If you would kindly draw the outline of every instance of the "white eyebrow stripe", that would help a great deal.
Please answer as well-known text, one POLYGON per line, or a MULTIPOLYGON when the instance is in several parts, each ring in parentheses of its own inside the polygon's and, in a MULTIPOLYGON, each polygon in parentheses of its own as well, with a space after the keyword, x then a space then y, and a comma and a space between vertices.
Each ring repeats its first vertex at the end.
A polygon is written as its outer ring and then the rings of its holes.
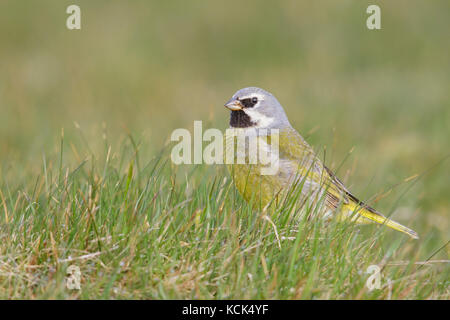
POLYGON ((252 93, 252 94, 245 96, 239 97, 240 100, 247 99, 255 97, 259 98, 257 99, 259 100, 264 100, 264 95, 257 93, 252 93))

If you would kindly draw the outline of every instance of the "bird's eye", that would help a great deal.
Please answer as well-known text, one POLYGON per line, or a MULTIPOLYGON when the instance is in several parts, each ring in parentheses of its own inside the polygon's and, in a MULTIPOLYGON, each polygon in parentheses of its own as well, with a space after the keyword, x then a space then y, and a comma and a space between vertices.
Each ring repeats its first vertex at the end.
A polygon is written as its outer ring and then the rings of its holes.
POLYGON ((240 100, 240 101, 244 108, 251 108, 255 106, 255 105, 258 101, 257 97, 252 97, 254 98, 245 98, 240 100))

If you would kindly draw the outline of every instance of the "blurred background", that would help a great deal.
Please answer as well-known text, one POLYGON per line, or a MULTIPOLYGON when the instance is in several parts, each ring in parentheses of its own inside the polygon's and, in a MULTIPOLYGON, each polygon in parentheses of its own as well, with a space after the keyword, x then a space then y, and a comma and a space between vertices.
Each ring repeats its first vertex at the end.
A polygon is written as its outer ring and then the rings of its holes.
POLYGON ((87 144, 94 155, 106 138, 117 149, 130 133, 141 145, 141 151, 149 157, 161 150, 175 128, 193 128, 193 120, 203 120, 205 127, 228 128, 229 113, 222 106, 236 90, 248 86, 258 86, 272 92, 284 107, 292 124, 322 154, 326 146, 325 162, 363 199, 388 191, 393 185, 400 184, 375 205, 383 212, 395 209, 394 215, 399 221, 414 220, 409 226, 427 225, 427 233, 449 234, 450 167, 448 162, 450 129, 450 40, 450 1, 376 1, 381 8, 381 30, 368 31, 366 8, 375 1, 350 0, 340 1, 131 1, 32 1, 1 0, 0 8, 0 184, 33 183, 32 175, 41 171, 43 154, 57 156, 62 128, 66 143, 65 161, 78 161, 77 145, 87 144), (68 30, 66 9, 71 3, 81 6, 81 30, 68 30), (408 177, 424 174, 418 178, 405 181, 408 177))

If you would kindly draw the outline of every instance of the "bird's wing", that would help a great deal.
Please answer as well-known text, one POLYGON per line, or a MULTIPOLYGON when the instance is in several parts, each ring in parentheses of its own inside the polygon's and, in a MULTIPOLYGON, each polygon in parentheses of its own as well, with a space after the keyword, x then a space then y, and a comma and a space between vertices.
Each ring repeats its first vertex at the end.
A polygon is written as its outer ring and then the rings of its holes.
POLYGON ((358 199, 349 191, 330 169, 323 165, 307 142, 301 137, 299 133, 292 128, 280 132, 280 157, 286 157, 298 162, 301 176, 305 176, 305 171, 308 178, 320 183, 325 190, 325 204, 331 209, 336 209, 342 205, 340 212, 341 217, 345 219, 350 217, 358 223, 364 223, 373 222, 385 225, 391 228, 407 234, 413 238, 418 240, 418 236, 416 232, 386 217, 374 209, 358 199))
POLYGON ((348 204, 349 202, 353 202, 375 214, 381 215, 381 214, 358 199, 348 190, 340 179, 328 168, 324 165, 316 155, 311 147, 294 128, 290 128, 281 132, 280 133, 280 155, 284 154, 286 156, 298 160, 302 169, 309 169, 311 178, 321 183, 322 187, 326 190, 326 195, 325 200, 327 205, 335 210, 340 204, 348 204))
POLYGON ((288 128, 280 131, 280 157, 289 158, 298 162, 299 166, 299 175, 308 177, 321 185, 325 190, 325 200, 327 205, 331 208, 337 208, 341 203, 345 204, 349 203, 349 197, 354 198, 339 179, 325 166, 322 163, 315 153, 311 146, 307 143, 295 129, 292 128, 288 128))
POLYGON ((322 172, 322 164, 315 154, 314 150, 312 148, 301 136, 295 129, 291 128, 287 128, 279 131, 279 148, 280 158, 287 158, 298 162, 301 168, 307 168, 314 172, 317 171, 322 172))

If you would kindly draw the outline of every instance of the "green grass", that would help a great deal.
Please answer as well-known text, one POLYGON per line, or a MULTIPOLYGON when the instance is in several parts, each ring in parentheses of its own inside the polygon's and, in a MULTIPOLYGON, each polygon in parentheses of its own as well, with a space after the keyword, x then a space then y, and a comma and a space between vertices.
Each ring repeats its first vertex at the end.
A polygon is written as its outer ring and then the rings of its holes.
POLYGON ((4 245, 0 245, 0 298, 156 299, 428 299, 449 299, 449 268, 434 257, 428 265, 416 264, 433 254, 424 240, 415 241, 397 232, 374 226, 356 227, 350 224, 323 224, 320 220, 308 221, 295 205, 296 193, 292 192, 276 211, 256 212, 241 199, 222 167, 189 166, 184 168, 171 166, 167 151, 148 161, 139 157, 139 146, 130 138, 115 152, 105 143, 105 151, 96 156, 86 151, 85 160, 73 165, 66 164, 63 139, 60 144, 61 152, 52 158, 44 157, 41 172, 27 183, 5 183, 1 184, 3 208, 1 233, 4 245), (382 288, 370 291, 365 286, 368 276, 365 271, 372 263, 382 266, 382 288), (81 290, 69 290, 64 283, 69 265, 78 265, 82 274, 81 290))
POLYGON ((382 30, 370 31, 365 27, 367 0, 281 1, 261 4, 260 0, 216 2, 195 1, 77 1, 82 11, 82 30, 69 32, 65 26, 67 1, 42 0, 35 4, 28 1, 2 0, 0 10, 0 298, 216 298, 449 299, 449 261, 450 199, 448 138, 450 134, 450 41, 450 1, 436 0, 431 4, 420 0, 377 1, 382 11, 382 30), (229 114, 222 106, 237 89, 252 85, 264 88, 277 96, 292 123, 355 195, 388 216, 420 233, 417 242, 395 231, 375 226, 327 225, 295 218, 288 204, 266 214, 270 222, 241 199, 222 166, 173 166, 169 158, 170 145, 163 148, 175 128, 192 128, 194 120, 203 120, 204 127, 227 128, 229 114), (374 264, 382 266, 382 289, 369 292, 365 286, 367 266, 374 264), (81 292, 65 288, 66 269, 72 264, 80 267, 82 274, 81 292), (433 263, 420 264, 430 258, 433 263))

